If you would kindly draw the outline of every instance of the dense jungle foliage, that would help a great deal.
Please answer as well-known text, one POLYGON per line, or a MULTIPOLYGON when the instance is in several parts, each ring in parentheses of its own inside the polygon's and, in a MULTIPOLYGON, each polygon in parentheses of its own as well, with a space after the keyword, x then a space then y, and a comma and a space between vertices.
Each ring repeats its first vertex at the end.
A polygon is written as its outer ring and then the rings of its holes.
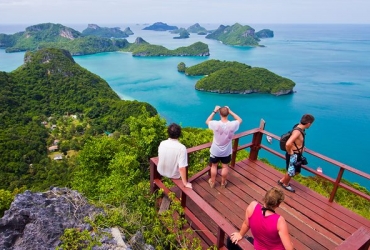
POLYGON ((64 139, 59 146, 65 153, 70 149, 79 149, 90 136, 102 134, 106 131, 122 133, 128 133, 126 118, 141 115, 143 107, 150 115, 154 115, 158 112, 151 105, 134 101, 127 101, 121 100, 105 81, 98 76, 89 72, 74 62, 71 56, 67 51, 52 49, 45 49, 33 53, 28 51, 25 55, 25 64, 11 73, 0 72, 0 152, 0 160, 1 164, 0 173, 0 188, 13 189, 25 185, 30 188, 34 187, 33 179, 37 179, 37 186, 47 187, 51 183, 41 184, 42 180, 49 177, 47 166, 58 167, 56 163, 47 157, 47 147, 51 146, 54 139, 64 139), (73 120, 68 114, 77 114, 78 119, 73 120))

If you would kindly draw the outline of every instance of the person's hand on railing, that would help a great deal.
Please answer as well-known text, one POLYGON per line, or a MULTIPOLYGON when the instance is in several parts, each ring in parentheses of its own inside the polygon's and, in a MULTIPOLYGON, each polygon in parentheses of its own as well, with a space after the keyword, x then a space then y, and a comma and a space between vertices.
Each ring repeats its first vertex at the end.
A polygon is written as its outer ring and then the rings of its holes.
POLYGON ((189 182, 188 182, 184 185, 187 189, 188 188, 192 189, 192 184, 189 182))

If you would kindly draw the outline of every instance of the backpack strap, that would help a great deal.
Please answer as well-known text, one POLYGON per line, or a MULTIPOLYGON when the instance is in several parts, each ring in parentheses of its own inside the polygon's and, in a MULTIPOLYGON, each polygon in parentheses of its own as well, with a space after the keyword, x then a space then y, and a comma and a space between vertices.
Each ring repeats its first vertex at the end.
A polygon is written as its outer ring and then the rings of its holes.
POLYGON ((305 145, 305 133, 302 129, 298 127, 294 127, 292 131, 297 130, 299 130, 301 133, 303 137, 303 143, 301 148, 298 148, 298 147, 294 141, 293 143, 298 151, 299 151, 301 154, 305 145))

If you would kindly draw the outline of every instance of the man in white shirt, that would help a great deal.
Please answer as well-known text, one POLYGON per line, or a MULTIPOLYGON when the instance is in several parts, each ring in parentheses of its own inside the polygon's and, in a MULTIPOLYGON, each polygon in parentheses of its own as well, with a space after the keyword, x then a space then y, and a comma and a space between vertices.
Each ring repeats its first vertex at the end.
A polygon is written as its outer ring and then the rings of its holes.
POLYGON ((187 181, 186 170, 187 165, 188 167, 187 154, 186 147, 177 140, 181 134, 181 127, 174 123, 169 125, 167 130, 169 137, 168 139, 161 142, 158 149, 158 156, 159 160, 157 168, 158 173, 165 177, 177 179, 181 178, 184 186, 188 188, 192 188, 192 184, 187 181))
POLYGON ((225 107, 216 106, 213 111, 211 115, 207 118, 206 123, 211 131, 212 129, 214 135, 210 151, 211 173, 211 177, 208 182, 211 188, 215 187, 214 186, 217 173, 217 167, 220 160, 222 164, 222 168, 221 175, 222 176, 221 183, 221 187, 225 187, 227 185, 228 165, 231 161, 232 145, 232 138, 235 132, 239 129, 239 125, 241 124, 242 120, 238 115, 231 111, 229 107, 225 106, 225 107), (218 111, 222 120, 212 120, 214 116, 218 111), (236 120, 230 121, 228 119, 229 113, 236 120))

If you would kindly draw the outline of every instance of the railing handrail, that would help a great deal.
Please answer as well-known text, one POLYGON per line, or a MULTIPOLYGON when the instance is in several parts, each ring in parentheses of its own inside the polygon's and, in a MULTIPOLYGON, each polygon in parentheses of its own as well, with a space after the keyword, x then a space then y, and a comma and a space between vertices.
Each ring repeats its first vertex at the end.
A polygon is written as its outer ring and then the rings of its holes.
MULTIPOLYGON (((354 174, 370 180, 370 174, 364 172, 342 163, 331 158, 316 152, 306 147, 305 148, 305 152, 316 157, 334 165, 335 166, 339 167, 339 171, 336 180, 322 173, 317 173, 317 176, 326 180, 334 184, 332 192, 330 196, 330 203, 334 200, 336 192, 339 187, 345 188, 345 189, 362 197, 370 201, 370 196, 360 191, 356 192, 351 188, 345 184, 341 183, 344 170, 351 172, 354 174)), ((261 128, 255 128, 233 135, 233 141, 239 143, 239 139, 248 136, 252 135, 254 136, 259 133, 270 136, 276 140, 280 140, 280 136, 278 136, 261 128)), ((238 146, 232 151, 238 151, 249 147, 254 148, 254 150, 264 149, 284 159, 286 156, 266 146, 261 144, 261 137, 258 141, 260 143, 256 145, 251 144, 247 144, 243 146, 238 146)), ((211 147, 212 142, 210 142, 186 149, 189 154, 211 147)), ((316 172, 313 169, 307 166, 301 166, 309 172, 314 173, 316 172)), ((237 152, 233 152, 233 159, 235 159, 237 152)))

